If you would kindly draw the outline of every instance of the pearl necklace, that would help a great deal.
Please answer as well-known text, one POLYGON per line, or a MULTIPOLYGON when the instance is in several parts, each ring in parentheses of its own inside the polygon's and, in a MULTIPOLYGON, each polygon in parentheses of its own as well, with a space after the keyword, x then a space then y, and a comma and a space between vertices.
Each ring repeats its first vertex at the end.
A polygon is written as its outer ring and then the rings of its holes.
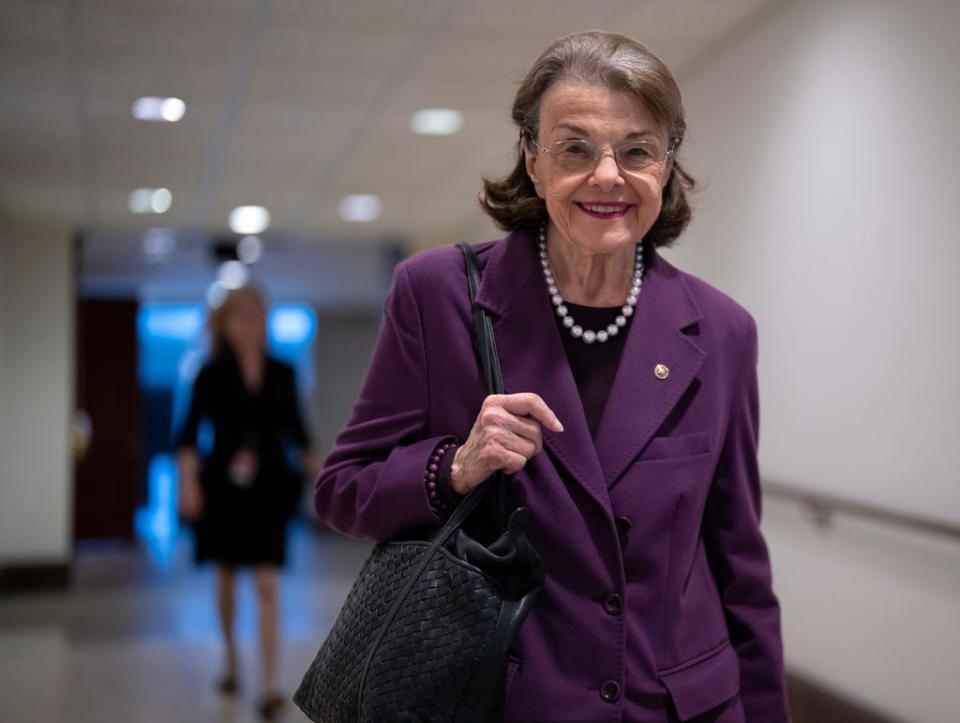
POLYGON ((546 227, 541 227, 539 235, 539 255, 549 293, 557 314, 562 320, 563 326, 568 329, 572 336, 590 344, 597 342, 603 343, 618 334, 621 328, 625 327, 635 308, 642 285, 643 269, 643 262, 640 242, 636 243, 635 260, 635 269, 631 286, 626 301, 614 322, 602 330, 584 330, 570 315, 557 286, 549 261, 546 248, 546 227))

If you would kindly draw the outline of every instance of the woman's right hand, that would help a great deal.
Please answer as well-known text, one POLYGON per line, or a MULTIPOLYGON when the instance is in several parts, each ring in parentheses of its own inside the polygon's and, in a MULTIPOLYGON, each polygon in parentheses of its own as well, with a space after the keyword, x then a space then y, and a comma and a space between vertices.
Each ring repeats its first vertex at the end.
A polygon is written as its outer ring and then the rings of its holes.
POLYGON ((178 476, 178 511, 181 518, 191 522, 196 522, 203 515, 204 499, 203 491, 199 481, 199 461, 196 453, 191 449, 184 448, 179 451, 177 456, 178 476))
POLYGON ((199 483, 194 479, 181 479, 181 483, 179 489, 178 508, 180 517, 190 522, 195 522, 199 520, 203 513, 204 502, 202 489, 199 483))
POLYGON ((484 481, 498 469, 507 474, 514 474, 525 466, 526 462, 542 449, 541 425, 554 432, 563 432, 563 425, 540 396, 533 393, 518 393, 503 395, 491 395, 486 398, 466 442, 457 449, 451 469, 451 485, 455 493, 462 496, 484 481))

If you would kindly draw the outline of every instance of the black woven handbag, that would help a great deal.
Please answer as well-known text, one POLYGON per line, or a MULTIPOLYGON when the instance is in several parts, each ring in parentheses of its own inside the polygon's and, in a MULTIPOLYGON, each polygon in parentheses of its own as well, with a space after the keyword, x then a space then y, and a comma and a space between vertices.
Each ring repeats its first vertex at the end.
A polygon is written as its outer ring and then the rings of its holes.
MULTIPOLYGON (((526 509, 516 508, 506 521, 504 479, 499 472, 471 491, 429 540, 388 541, 377 545, 363 566, 332 629, 303 678, 293 700, 311 720, 322 723, 491 721, 500 717, 508 648, 543 586, 543 562, 525 535, 526 509), (480 544, 461 528, 492 488, 498 491, 498 524, 502 534, 489 545, 480 544)), ((490 319, 474 301, 480 275, 472 247, 462 243, 473 313, 475 342, 490 393, 502 393, 502 380, 490 319)))

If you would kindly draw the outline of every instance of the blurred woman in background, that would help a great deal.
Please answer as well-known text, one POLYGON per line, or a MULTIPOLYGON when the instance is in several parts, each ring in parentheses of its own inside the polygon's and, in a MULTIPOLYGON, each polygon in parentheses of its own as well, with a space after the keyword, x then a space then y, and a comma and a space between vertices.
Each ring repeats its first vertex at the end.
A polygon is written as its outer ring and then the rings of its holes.
POLYGON ((262 669, 261 717, 274 719, 285 701, 277 686, 278 648, 278 577, 285 560, 285 527, 300 501, 302 473, 313 474, 316 466, 298 405, 293 368, 266 355, 267 306, 263 295, 254 288, 246 287, 230 292, 220 307, 212 311, 208 320, 213 355, 195 379, 188 416, 178 436, 179 506, 182 517, 194 523, 196 538, 195 556, 198 563, 211 559, 217 566, 217 602, 226 655, 225 671, 217 686, 226 695, 238 689, 238 661, 234 636, 235 578, 238 566, 250 566, 253 571, 258 603, 262 669), (200 421, 209 420, 215 433, 212 448, 202 459, 196 446, 200 421), (294 449, 300 452, 302 471, 291 457, 294 449))

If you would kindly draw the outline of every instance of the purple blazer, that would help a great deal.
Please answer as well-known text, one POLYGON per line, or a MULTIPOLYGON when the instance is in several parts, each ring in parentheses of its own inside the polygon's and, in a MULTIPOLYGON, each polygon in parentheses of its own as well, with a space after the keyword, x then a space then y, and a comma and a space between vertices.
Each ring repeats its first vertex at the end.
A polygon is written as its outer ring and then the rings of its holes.
MULTIPOLYGON (((492 312, 506 391, 539 393, 565 426, 563 434, 544 431, 544 447, 515 478, 512 501, 530 508, 530 537, 548 569, 544 592, 520 630, 507 674, 506 721, 743 721, 769 723, 788 720, 778 602, 773 592, 768 552, 759 525, 757 334, 753 316, 729 297, 647 248, 644 282, 618 371, 594 441, 591 436, 557 328, 532 235, 516 232, 501 240, 476 246, 484 274, 477 301, 492 312), (661 363, 669 373, 654 374, 661 363)), ((320 519, 347 535, 383 540, 439 523, 422 483, 428 458, 439 443, 466 439, 486 393, 471 340, 472 328, 462 252, 453 246, 422 253, 398 265, 386 303, 384 322, 359 399, 316 484, 315 506, 320 519)))

